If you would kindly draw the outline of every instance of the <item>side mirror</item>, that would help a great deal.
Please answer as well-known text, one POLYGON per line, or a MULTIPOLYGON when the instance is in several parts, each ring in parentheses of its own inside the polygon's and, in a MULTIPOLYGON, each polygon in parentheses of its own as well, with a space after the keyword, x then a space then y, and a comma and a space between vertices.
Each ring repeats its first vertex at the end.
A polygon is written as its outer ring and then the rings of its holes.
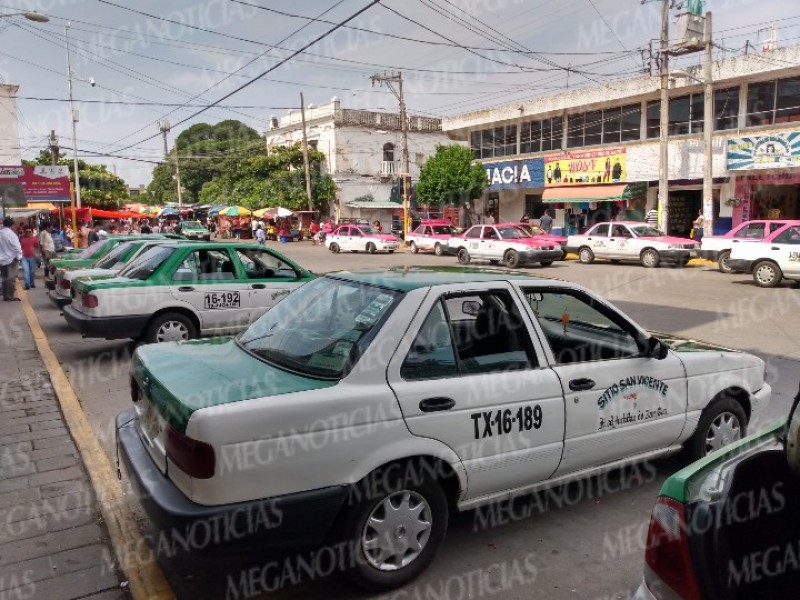
POLYGON ((472 316, 476 316, 480 312, 481 306, 480 302, 468 300, 462 303, 462 313, 466 315, 472 316))
POLYGON ((669 348, 657 338, 651 336, 647 341, 646 355, 650 358, 661 360, 665 359, 668 355, 669 348))
POLYGON ((794 400, 787 425, 786 436, 786 453, 788 465, 791 471, 796 475, 800 475, 800 390, 794 400))

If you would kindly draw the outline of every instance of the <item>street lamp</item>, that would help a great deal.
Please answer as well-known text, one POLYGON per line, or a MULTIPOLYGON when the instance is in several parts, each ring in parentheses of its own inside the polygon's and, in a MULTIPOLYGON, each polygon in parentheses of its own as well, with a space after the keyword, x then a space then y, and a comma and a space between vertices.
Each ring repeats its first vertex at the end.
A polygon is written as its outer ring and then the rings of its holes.
MULTIPOLYGON (((169 153, 168 148, 167 135, 171 128, 170 122, 164 118, 158 121, 159 130, 163 136, 164 145, 165 161, 168 161, 168 157, 169 153)), ((176 145, 175 163, 176 175, 175 175, 177 187, 177 195, 179 210, 182 206, 182 195, 177 146, 176 145)))

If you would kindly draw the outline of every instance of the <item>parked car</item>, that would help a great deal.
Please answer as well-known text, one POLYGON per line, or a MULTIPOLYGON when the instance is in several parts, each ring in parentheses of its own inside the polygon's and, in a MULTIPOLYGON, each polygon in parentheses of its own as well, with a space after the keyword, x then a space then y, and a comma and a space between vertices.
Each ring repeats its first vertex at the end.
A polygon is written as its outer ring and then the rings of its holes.
POLYGON ((268 312, 236 339, 142 346, 131 362, 133 408, 118 415, 116 430, 123 460, 153 523, 181 539, 200 522, 237 522, 236 539, 220 540, 217 550, 248 539, 255 546, 334 543, 356 584, 375 590, 402 586, 423 571, 435 557, 447 530, 449 508, 467 510, 539 489, 554 487, 579 474, 588 477, 630 462, 684 451, 695 459, 745 434, 748 422, 772 396, 763 361, 756 356, 712 345, 647 332, 601 297, 573 283, 515 273, 446 268, 435 269, 401 268, 333 273, 306 284, 268 312), (281 520, 257 518, 280 510, 281 520))
POLYGON ((187 239, 192 240, 201 240, 210 241, 211 237, 211 232, 199 221, 183 221, 181 224, 181 229, 180 233, 187 239))
POLYGON ((196 337, 238 333, 292 291, 313 278, 310 273, 271 249, 244 243, 183 241, 163 244, 149 249, 114 278, 82 278, 74 281, 71 289, 72 303, 63 308, 63 314, 69 325, 84 336, 111 339, 140 339, 150 342, 191 339, 196 337))
POLYGON ((752 273, 754 282, 761 287, 775 287, 785 278, 791 280, 800 281, 800 224, 787 224, 765 237, 762 241, 736 245, 731 252, 729 263, 732 270, 745 273, 752 273))
POLYGON ((400 241, 395 235, 380 233, 370 225, 341 225, 330 234, 326 236, 325 245, 331 252, 336 253, 343 251, 357 252, 364 251, 371 254, 380 251, 392 253, 398 249, 400 241))
POLYGON ((761 241, 768 235, 787 224, 800 224, 800 221, 780 220, 751 220, 742 223, 725 234, 718 236, 706 236, 702 238, 699 254, 702 259, 717 261, 719 270, 724 273, 729 273, 733 272, 729 264, 731 250, 735 244, 743 242, 761 241))
POLYGON ((800 393, 798 393, 787 420, 783 419, 764 431, 719 450, 673 475, 663 484, 652 513, 646 547, 644 577, 633 600, 681 599, 736 600, 797 598, 800 587, 800 520, 797 513, 800 495, 800 393))
POLYGON ((525 232, 528 237, 532 237, 557 244, 562 248, 562 256, 560 260, 563 260, 566 256, 566 246, 567 238, 566 236, 556 235, 545 231, 538 226, 520 222, 510 222, 497 224, 501 227, 510 226, 516 226, 525 232))
POLYGON ((647 268, 656 268, 662 263, 670 263, 680 267, 684 266, 696 252, 700 243, 688 238, 669 236, 643 222, 599 222, 583 234, 569 236, 566 245, 567 252, 578 254, 580 262, 587 264, 594 262, 596 258, 607 259, 613 262, 628 261, 637 261, 647 268))
POLYGON ((555 260, 559 260, 563 255, 561 247, 553 241, 528 236, 523 230, 515 226, 491 225, 474 225, 461 235, 452 238, 447 242, 451 252, 456 254, 459 263, 463 265, 469 264, 473 260, 487 260, 493 264, 502 263, 511 268, 526 264, 537 263, 545 267, 550 266, 555 260))
POLYGON ((407 237, 406 242, 409 243, 411 252, 415 254, 420 251, 431 252, 439 256, 449 253, 448 241, 454 234, 454 229, 449 219, 423 219, 420 223, 407 237))

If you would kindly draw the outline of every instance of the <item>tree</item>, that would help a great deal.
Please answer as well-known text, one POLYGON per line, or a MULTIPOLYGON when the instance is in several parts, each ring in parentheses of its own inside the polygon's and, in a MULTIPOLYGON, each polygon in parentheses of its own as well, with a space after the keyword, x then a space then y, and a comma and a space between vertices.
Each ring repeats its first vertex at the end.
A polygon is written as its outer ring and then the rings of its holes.
POLYGON ((472 163, 473 157, 470 149, 460 145, 438 145, 435 154, 426 161, 422 167, 419 182, 417 186, 417 192, 421 201, 427 204, 440 206, 446 203, 460 203, 479 198, 487 184, 486 172, 480 163, 472 163))
MULTIPOLYGON (((87 163, 79 159, 78 163, 81 197, 81 205, 110 210, 118 209, 130 200, 128 188, 123 179, 108 171, 106 166, 87 163)), ((49 150, 42 150, 35 160, 23 162, 30 166, 51 164, 51 156, 49 150)), ((74 182, 74 164, 72 159, 62 157, 57 164, 69 167, 70 180, 74 182)))

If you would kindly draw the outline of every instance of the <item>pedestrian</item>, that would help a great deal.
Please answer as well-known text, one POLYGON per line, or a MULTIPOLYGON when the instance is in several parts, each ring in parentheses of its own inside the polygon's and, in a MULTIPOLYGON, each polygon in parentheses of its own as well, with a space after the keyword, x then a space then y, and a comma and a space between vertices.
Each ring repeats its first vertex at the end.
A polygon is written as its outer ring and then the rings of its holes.
POLYGON ((24 289, 28 290, 35 287, 35 279, 37 264, 40 254, 40 246, 30 227, 25 227, 23 234, 19 241, 22 251, 22 261, 24 289))
POLYGON ((377 232, 379 234, 383 233, 383 229, 381 224, 379 220, 375 220, 373 224, 373 226, 377 232))
POLYGON ((550 233, 552 227, 553 219, 549 212, 549 210, 545 210, 540 220, 540 226, 543 231, 547 233, 550 233))
POLYGON ((530 218, 529 214, 527 213, 525 213, 522 217, 520 221, 523 224, 529 224, 530 218))
POLYGON ((99 226, 94 226, 88 231, 87 241, 89 245, 90 245, 100 240, 99 231, 99 226))
POLYGON ((2 277, 2 293, 4 301, 19 301, 19 297, 16 297, 15 286, 18 273, 19 264, 22 259, 22 250, 19 239, 12 228, 14 224, 13 219, 6 217, 3 221, 3 226, 0 230, 0 274, 2 277))
POLYGON ((256 218, 252 218, 251 221, 251 229, 252 237, 256 239, 256 234, 259 226, 259 222, 256 218))
POLYGON ((704 232, 704 224, 705 220, 703 214, 703 210, 699 209, 697 218, 696 218, 693 223, 692 237, 695 241, 699 242, 702 240, 704 232))
POLYGON ((40 226, 39 239, 39 243, 41 251, 42 260, 44 267, 44 272, 48 273, 50 262, 56 255, 56 247, 54 239, 51 233, 51 227, 49 223, 44 223, 40 226))
POLYGON ((483 222, 486 224, 490 224, 491 225, 495 224, 495 220, 491 212, 490 211, 486 211, 485 217, 483 222))
POLYGON ((658 224, 658 210, 654 207, 647 211, 645 218, 646 223, 651 227, 657 228, 658 224))
POLYGON ((150 234, 152 231, 150 225, 149 220, 145 220, 142 224, 140 230, 141 234, 150 234))
POLYGON ((256 238, 258 244, 264 248, 266 239, 265 238, 265 233, 262 225, 259 222, 255 231, 254 237, 256 238))
POLYGON ((321 242, 320 237, 320 233, 322 230, 320 225, 317 220, 312 220, 312 221, 309 227, 309 232, 312 238, 312 245, 319 245, 321 242))

